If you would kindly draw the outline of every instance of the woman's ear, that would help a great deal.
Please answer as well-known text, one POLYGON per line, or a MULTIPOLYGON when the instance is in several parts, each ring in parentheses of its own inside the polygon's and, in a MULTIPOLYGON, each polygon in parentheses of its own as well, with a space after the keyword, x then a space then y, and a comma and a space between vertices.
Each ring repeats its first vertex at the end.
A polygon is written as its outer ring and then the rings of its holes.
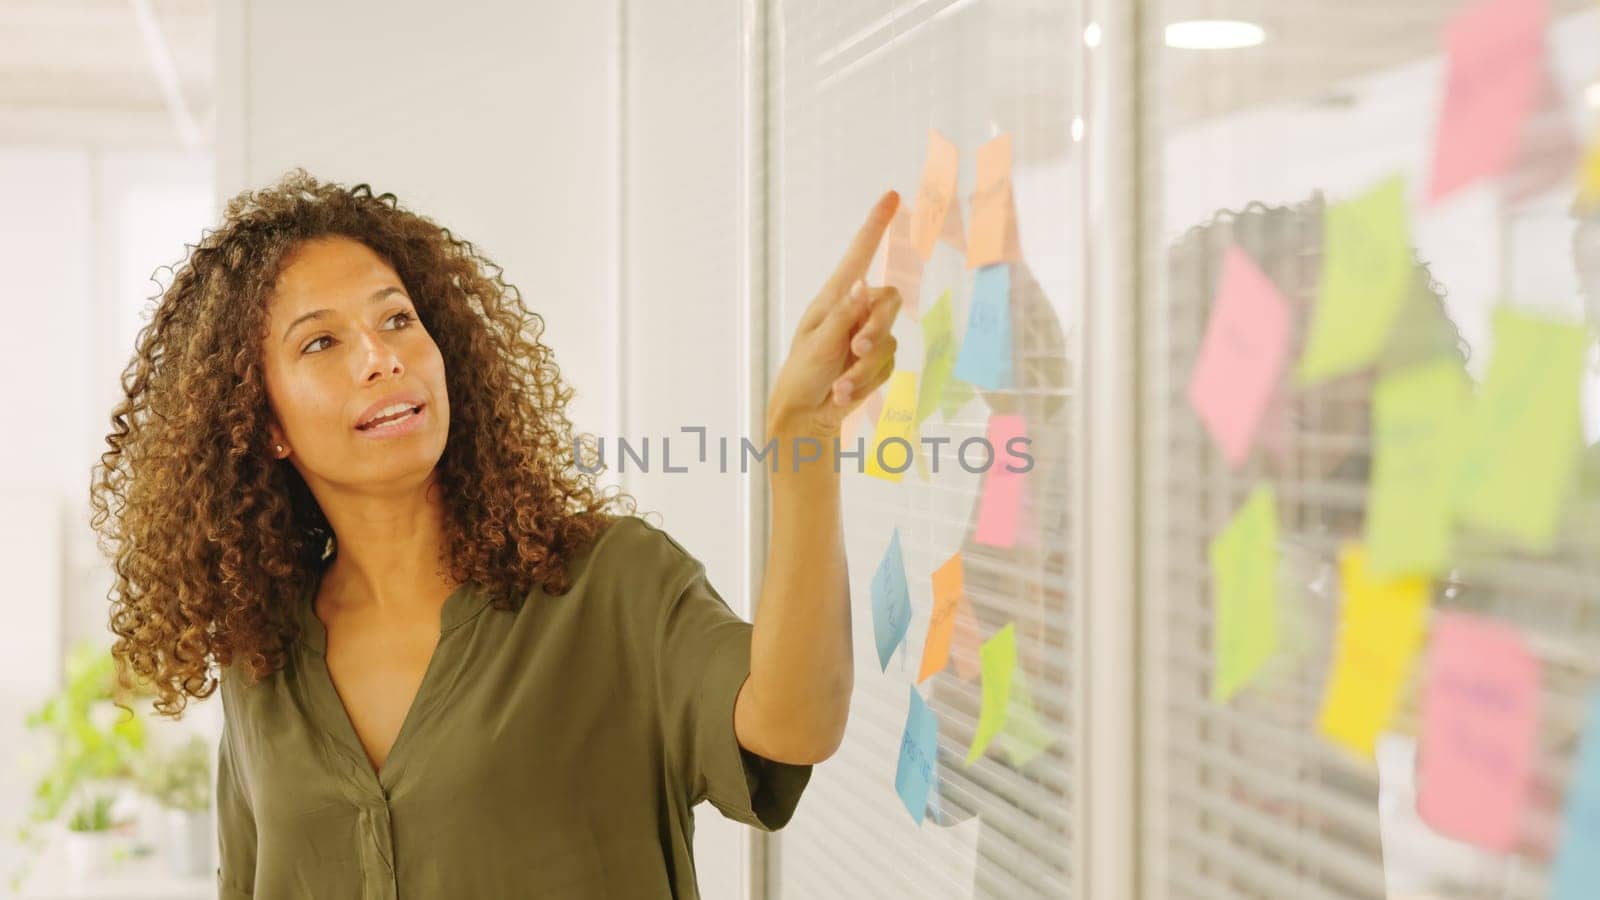
POLYGON ((268 426, 269 450, 273 458, 278 459, 285 458, 288 454, 290 448, 282 430, 276 421, 269 421, 268 426))

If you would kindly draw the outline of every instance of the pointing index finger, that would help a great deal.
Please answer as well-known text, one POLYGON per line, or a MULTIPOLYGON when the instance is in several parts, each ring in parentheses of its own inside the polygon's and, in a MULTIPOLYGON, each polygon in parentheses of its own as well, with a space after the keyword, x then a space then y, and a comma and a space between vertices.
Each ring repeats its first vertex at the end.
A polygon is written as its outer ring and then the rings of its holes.
POLYGON ((824 294, 837 298, 854 281, 864 277, 880 242, 899 205, 899 194, 891 189, 879 199, 856 234, 826 285, 824 294))

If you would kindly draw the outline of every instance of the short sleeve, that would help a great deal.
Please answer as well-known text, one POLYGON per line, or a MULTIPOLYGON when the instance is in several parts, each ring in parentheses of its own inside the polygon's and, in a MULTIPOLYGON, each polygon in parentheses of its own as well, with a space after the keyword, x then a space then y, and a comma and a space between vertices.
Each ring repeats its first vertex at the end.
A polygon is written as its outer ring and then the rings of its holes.
POLYGON ((257 834, 255 819, 245 788, 237 776, 229 734, 230 729, 225 722, 218 748, 216 788, 219 864, 216 875, 219 900, 253 897, 256 862, 257 834))
POLYGON ((737 616, 707 580, 702 564, 688 556, 689 573, 665 604, 657 632, 657 682, 660 687, 667 758, 689 790, 690 806, 707 799, 729 818, 769 832, 789 823, 813 768, 769 760, 740 747, 734 728, 734 703, 750 672, 752 625, 737 616))

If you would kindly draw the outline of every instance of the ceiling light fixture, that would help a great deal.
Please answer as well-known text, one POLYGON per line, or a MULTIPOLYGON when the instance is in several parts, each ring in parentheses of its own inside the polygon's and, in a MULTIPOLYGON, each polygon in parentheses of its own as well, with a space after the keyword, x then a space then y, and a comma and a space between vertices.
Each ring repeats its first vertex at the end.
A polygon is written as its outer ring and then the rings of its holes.
POLYGON ((1171 23, 1165 27, 1165 41, 1168 47, 1180 49, 1197 49, 1204 50, 1235 49, 1259 45, 1265 40, 1265 30, 1260 26, 1251 22, 1235 20, 1190 20, 1171 23))

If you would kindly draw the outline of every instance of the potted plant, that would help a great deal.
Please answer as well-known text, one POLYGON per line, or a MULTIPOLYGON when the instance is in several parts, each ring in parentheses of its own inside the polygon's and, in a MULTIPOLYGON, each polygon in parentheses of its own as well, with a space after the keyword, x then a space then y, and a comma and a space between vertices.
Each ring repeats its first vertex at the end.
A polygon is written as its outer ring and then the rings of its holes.
POLYGON ((72 808, 66 823, 65 850, 69 879, 79 881, 105 873, 117 855, 122 843, 122 835, 116 830, 122 823, 113 819, 114 794, 98 791, 87 791, 72 808))
POLYGON ((132 774, 132 762, 143 752, 146 742, 145 720, 127 704, 141 695, 139 691, 123 689, 116 678, 115 661, 107 649, 83 641, 68 656, 65 681, 58 692, 26 716, 28 729, 45 733, 49 739, 46 763, 35 786, 32 806, 17 835, 23 843, 38 847, 37 826, 58 821, 67 812, 67 843, 81 845, 73 859, 82 859, 88 867, 106 862, 88 847, 117 843, 117 839, 103 834, 115 827, 117 789, 128 782, 132 774), (71 835, 92 836, 76 840, 71 835))
POLYGON ((203 737, 196 736, 172 749, 150 753, 138 764, 136 778, 139 789, 162 807, 166 825, 169 858, 174 874, 185 877, 205 875, 210 868, 211 746, 203 737))

